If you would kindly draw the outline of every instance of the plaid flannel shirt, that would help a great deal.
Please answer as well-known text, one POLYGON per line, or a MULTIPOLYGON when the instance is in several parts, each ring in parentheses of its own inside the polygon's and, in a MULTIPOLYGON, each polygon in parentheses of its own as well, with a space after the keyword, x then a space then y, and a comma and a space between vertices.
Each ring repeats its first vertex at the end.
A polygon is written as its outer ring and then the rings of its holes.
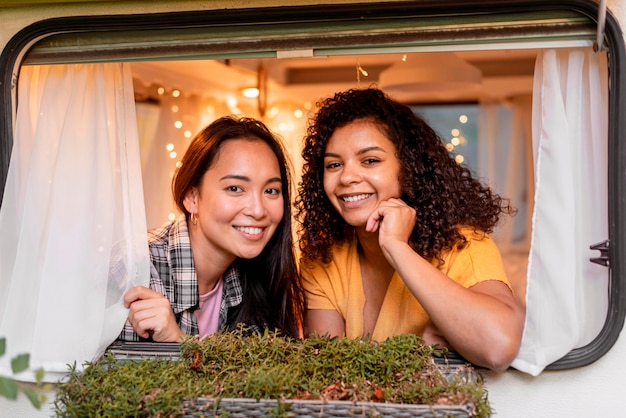
MULTIPOLYGON (((199 296, 197 276, 194 265, 187 223, 183 214, 178 219, 161 227, 148 232, 148 241, 151 261, 150 274, 150 289, 160 293, 169 300, 177 322, 183 333, 190 335, 199 335, 197 320, 194 312, 199 306, 199 296)), ((227 327, 228 319, 228 308, 241 304, 243 297, 239 271, 232 265, 224 274, 224 283, 219 315, 218 329, 221 330, 227 327)), ((126 341, 140 341, 144 340, 136 334, 127 320, 118 339, 126 341)))

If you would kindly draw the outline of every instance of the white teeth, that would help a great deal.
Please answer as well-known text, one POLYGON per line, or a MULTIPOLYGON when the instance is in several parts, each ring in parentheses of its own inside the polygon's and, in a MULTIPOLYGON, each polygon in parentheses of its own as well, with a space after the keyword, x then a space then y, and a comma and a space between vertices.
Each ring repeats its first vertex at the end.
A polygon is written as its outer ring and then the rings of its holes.
POLYGON ((362 200, 367 198, 372 195, 370 194, 362 194, 358 195, 352 196, 348 196, 341 198, 346 202, 354 202, 360 200, 362 200))
POLYGON ((242 232, 253 235, 260 234, 263 230, 262 228, 250 227, 236 227, 234 228, 242 232))

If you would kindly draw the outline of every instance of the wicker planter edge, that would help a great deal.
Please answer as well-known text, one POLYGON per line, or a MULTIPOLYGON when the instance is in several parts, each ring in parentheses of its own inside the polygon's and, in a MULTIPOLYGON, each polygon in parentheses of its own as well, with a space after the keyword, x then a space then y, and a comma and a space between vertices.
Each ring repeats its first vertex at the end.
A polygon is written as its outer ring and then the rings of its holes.
POLYGON ((400 404, 377 402, 363 402, 308 400, 299 400, 287 399, 279 401, 275 399, 225 398, 220 399, 204 398, 198 398, 191 400, 184 401, 182 417, 215 417, 224 415, 231 418, 256 416, 260 417, 269 415, 276 416, 278 410, 285 411, 283 416, 296 417, 352 417, 356 416, 371 417, 421 417, 428 418, 459 417, 474 417, 474 404, 456 405, 428 405, 400 404))

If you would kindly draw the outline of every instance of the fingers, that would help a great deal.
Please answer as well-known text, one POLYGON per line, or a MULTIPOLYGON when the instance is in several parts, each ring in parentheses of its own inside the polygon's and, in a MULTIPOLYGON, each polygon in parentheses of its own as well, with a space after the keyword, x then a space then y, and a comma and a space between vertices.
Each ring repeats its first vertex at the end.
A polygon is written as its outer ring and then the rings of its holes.
POLYGON ((152 331, 157 324, 154 311, 147 309, 142 309, 139 302, 136 302, 131 305, 128 319, 133 328, 138 335, 143 338, 147 338, 151 337, 152 331))
POLYGON ((127 291, 124 296, 124 303, 127 308, 134 302, 138 300, 157 298, 161 298, 164 296, 148 288, 143 286, 134 286, 127 291))
POLYGON ((163 314, 158 307, 154 307, 154 305, 145 303, 145 301, 137 301, 131 304, 129 315, 129 321, 139 336, 146 338, 152 335, 154 330, 161 330, 168 321, 163 321, 163 314))
POLYGON ((373 232, 377 231, 380 225, 380 221, 382 218, 382 214, 378 214, 375 217, 373 213, 368 220, 366 224, 366 228, 365 228, 367 232, 373 232))
POLYGON ((422 338, 424 343, 431 346, 437 344, 438 344, 440 348, 450 348, 450 345, 446 339, 438 329, 432 322, 432 320, 429 320, 426 325, 422 334, 422 338))
POLYGON ((366 226, 366 231, 371 232, 375 232, 379 228, 382 221, 386 214, 393 208, 400 207, 404 204, 406 206, 402 200, 393 198, 388 200, 380 202, 376 209, 372 213, 368 219, 366 226))
POLYGON ((138 335, 143 338, 147 338, 152 337, 154 341, 179 341, 182 334, 182 332, 176 322, 169 300, 159 293, 144 287, 139 286, 130 289, 125 296, 125 303, 128 303, 129 311, 128 319, 133 328, 138 335))
POLYGON ((400 199, 393 198, 381 202, 375 210, 371 214, 366 224, 366 231, 370 232, 374 232, 378 230, 382 233, 408 239, 415 224, 415 210, 400 199))

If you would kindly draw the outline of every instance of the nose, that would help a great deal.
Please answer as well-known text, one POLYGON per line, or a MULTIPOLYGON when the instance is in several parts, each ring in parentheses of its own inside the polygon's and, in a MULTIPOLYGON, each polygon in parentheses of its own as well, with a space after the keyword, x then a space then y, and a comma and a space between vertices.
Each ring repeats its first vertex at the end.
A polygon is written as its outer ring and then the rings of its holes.
POLYGON ((341 173, 340 178, 341 183, 346 185, 351 184, 357 183, 361 181, 361 175, 356 164, 349 162, 347 162, 343 165, 341 173))
POLYGON ((244 213, 245 215, 253 217, 255 219, 260 219, 266 216, 267 212, 268 213, 262 193, 251 193, 249 197, 244 213))

